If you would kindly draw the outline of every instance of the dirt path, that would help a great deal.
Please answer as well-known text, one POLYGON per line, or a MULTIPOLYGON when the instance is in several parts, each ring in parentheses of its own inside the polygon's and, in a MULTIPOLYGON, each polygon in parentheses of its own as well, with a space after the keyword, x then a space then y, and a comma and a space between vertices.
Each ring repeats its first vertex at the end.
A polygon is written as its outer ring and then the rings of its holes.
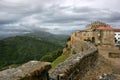
POLYGON ((109 52, 120 53, 120 50, 115 48, 108 48, 102 47, 104 48, 99 47, 98 50, 99 50, 99 54, 100 54, 110 61, 111 61, 113 65, 118 65, 120 68, 120 58, 110 58, 109 56, 109 52))
POLYGON ((120 50, 115 48, 108 48, 102 47, 98 47, 99 53, 101 55, 106 59, 111 62, 112 66, 112 68, 113 74, 114 74, 120 77, 120 58, 110 58, 109 56, 109 52, 120 53, 120 50))

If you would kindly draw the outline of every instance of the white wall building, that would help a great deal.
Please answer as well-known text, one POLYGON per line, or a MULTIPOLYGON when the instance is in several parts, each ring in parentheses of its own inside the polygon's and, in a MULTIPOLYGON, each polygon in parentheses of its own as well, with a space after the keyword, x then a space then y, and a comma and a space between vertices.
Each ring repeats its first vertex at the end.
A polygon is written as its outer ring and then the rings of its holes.
POLYGON ((119 43, 120 45, 120 29, 114 29, 115 33, 115 37, 116 43, 117 45, 119 43))
POLYGON ((115 37, 119 42, 120 40, 120 32, 115 32, 115 37))

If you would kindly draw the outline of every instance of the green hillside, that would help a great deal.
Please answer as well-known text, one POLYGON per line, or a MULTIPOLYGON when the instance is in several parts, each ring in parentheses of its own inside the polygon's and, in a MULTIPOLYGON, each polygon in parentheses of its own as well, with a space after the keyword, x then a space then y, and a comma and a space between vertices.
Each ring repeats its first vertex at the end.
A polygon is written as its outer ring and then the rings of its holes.
POLYGON ((68 37, 64 38, 66 37, 61 37, 59 40, 59 38, 54 36, 54 39, 53 36, 49 37, 51 36, 43 37, 45 38, 38 36, 40 37, 32 36, 33 37, 29 36, 17 36, 15 37, 8 38, 1 40, 0 41, 0 69, 6 66, 14 64, 18 64, 16 65, 22 64, 29 61, 30 60, 35 60, 48 61, 52 62, 53 61, 59 56, 61 55, 63 47, 65 46, 66 38, 68 37))

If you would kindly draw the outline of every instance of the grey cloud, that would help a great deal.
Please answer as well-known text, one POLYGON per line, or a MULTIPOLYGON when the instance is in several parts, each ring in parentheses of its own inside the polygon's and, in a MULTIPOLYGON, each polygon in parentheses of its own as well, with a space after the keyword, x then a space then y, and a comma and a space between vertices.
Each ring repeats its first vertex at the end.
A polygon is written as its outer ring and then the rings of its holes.
MULTIPOLYGON (((53 11, 53 14, 51 15, 46 15, 46 17, 47 18, 43 19, 43 23, 60 24, 59 25, 63 24, 67 25, 65 24, 70 24, 71 26, 71 23, 75 23, 73 22, 78 21, 77 25, 78 24, 82 24, 79 22, 84 21, 88 22, 98 20, 108 21, 109 19, 109 22, 113 20, 112 16, 114 16, 114 15, 114 12, 112 12, 108 10, 104 10, 104 12, 101 8, 101 10, 94 8, 83 7, 81 8, 77 8, 78 11, 74 10, 76 8, 71 9, 71 13, 72 12, 69 16, 69 14, 66 14, 61 12, 62 10, 63 9, 65 10, 66 9, 66 11, 68 11, 67 8, 58 9, 57 8, 58 12, 54 12, 56 13, 55 15, 53 11)), ((117 19, 118 18, 118 19, 119 21, 119 17, 117 16, 119 16, 119 15, 115 16, 118 17, 117 18, 116 18, 114 17, 114 21, 115 20, 117 20, 117 19)), ((48 12, 48 14, 50 13, 52 12, 48 12)))
POLYGON ((82 7, 78 8, 73 8, 73 11, 77 13, 87 13, 91 12, 98 11, 98 10, 94 8, 85 7, 82 7))
MULTIPOLYGON (((0 3, 0 31, 7 33, 7 31, 12 32, 27 32, 43 30, 44 31, 51 31, 58 30, 59 32, 63 32, 59 30, 64 30, 64 29, 68 30, 75 29, 83 29, 84 26, 92 22, 93 21, 103 21, 109 23, 114 26, 119 26, 120 18, 120 12, 118 11, 110 10, 108 7, 107 9, 103 7, 104 8, 94 8, 90 6, 66 6, 62 5, 61 7, 62 2, 61 2, 57 0, 36 0, 23 0, 19 2, 10 2, 7 0, 8 2, 5 2, 5 0, 3 0, 0 3)), ((84 1, 89 1, 87 0, 81 0, 84 1)), ((95 1, 97 0, 93 0, 95 1)))
POLYGON ((119 22, 120 20, 120 12, 115 12, 110 16, 109 20, 112 22, 119 22))
POLYGON ((21 4, 17 3, 17 4, 6 2, 3 0, 0 2, 0 24, 5 24, 19 21, 21 19, 27 16, 31 16, 31 15, 36 13, 40 13, 44 10, 44 6, 38 6, 38 8, 35 4, 33 5, 28 4, 30 5, 27 4, 24 4, 24 2, 23 0, 23 4, 21 4))

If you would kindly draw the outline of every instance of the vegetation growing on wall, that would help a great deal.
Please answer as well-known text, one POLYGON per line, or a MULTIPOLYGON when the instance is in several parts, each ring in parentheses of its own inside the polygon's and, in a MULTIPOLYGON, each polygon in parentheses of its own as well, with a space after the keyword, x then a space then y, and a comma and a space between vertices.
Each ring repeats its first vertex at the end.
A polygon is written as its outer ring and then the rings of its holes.
POLYGON ((69 57, 65 55, 61 55, 61 56, 56 59, 56 60, 52 62, 52 68, 54 68, 60 63, 65 61, 65 60, 69 57))

